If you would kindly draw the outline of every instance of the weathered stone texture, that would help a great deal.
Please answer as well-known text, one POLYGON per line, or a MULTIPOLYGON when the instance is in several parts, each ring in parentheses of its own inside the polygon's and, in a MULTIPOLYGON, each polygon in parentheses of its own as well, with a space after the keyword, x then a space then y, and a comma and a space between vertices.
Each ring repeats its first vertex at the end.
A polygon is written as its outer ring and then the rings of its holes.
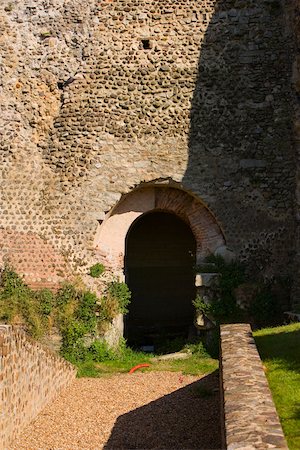
POLYGON ((250 326, 246 324, 221 325, 221 370, 223 394, 223 407, 225 443, 227 450, 240 449, 250 450, 261 449, 288 449, 263 369, 261 361, 255 345, 250 326))
POLYGON ((23 275, 25 282, 29 284, 32 288, 44 288, 55 289, 59 284, 70 276, 70 271, 62 255, 51 245, 34 233, 18 232, 12 230, 0 229, 0 239, 1 243, 0 250, 0 265, 10 264, 17 272, 23 275))
POLYGON ((76 372, 72 365, 29 338, 22 330, 8 325, 0 325, 0 445, 1 449, 9 448, 9 442, 18 435, 21 429, 29 423, 41 410, 47 403, 53 400, 55 396, 75 378, 76 372))
POLYGON ((75 267, 83 268, 96 260, 92 242, 99 222, 123 195, 142 182, 169 178, 181 183, 183 188, 203 200, 221 224, 227 244, 257 272, 269 277, 290 272, 294 240, 294 220, 295 162, 291 138, 291 38, 280 1, 235 0, 177 1, 132 0, 100 1, 19 1, 1 3, 2 28, 3 34, 0 43, 3 56, 1 98, 4 108, 1 194, 3 207, 1 214, 2 226, 13 230, 38 233, 66 254, 75 267))
POLYGON ((293 67, 292 76, 292 85, 294 89, 295 96, 294 125, 294 146, 297 163, 296 186, 296 194, 295 198, 296 212, 296 222, 295 243, 296 253, 294 263, 295 272, 293 289, 294 307, 300 313, 300 168, 299 160, 300 162, 300 0, 290 0, 285 3, 286 9, 286 18, 289 28, 293 32, 294 42, 293 67))

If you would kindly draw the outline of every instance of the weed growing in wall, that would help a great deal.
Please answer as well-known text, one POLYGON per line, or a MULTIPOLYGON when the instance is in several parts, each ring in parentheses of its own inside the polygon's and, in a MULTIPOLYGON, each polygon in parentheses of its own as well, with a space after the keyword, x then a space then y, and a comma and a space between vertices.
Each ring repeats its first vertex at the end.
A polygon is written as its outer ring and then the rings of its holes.
POLYGON ((89 271, 89 275, 95 278, 99 278, 105 271, 105 267, 104 265, 100 263, 97 263, 92 266, 91 266, 89 271))

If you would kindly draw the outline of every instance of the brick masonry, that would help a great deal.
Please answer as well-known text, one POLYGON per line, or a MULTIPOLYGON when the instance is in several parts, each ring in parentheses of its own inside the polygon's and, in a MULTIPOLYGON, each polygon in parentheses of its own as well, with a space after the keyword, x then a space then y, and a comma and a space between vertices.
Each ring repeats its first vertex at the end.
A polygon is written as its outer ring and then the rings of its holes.
POLYGON ((13 230, 5 229, 0 229, 0 265, 8 264, 15 269, 17 273, 22 274, 25 282, 35 289, 43 288, 56 289, 62 281, 67 279, 70 275, 70 271, 63 255, 56 250, 51 243, 47 242, 35 233, 18 232, 13 230))
POLYGON ((33 420, 46 404, 54 399, 57 394, 75 378, 76 372, 72 365, 31 339, 20 329, 7 325, 0 325, 0 449, 7 449, 11 440, 17 436, 24 426, 33 420))
POLYGON ((0 225, 10 232, 33 233, 44 239, 67 258, 74 269, 83 273, 100 258, 93 245, 98 225, 117 204, 121 197, 143 183, 159 179, 171 179, 206 205, 221 226, 226 243, 249 267, 252 274, 271 278, 277 275, 290 276, 294 273, 295 241, 295 209, 296 159, 292 128, 295 97, 291 84, 292 69, 295 53, 292 17, 297 18, 297 1, 265 0, 191 0, 187 1, 153 0, 69 0, 36 0, 4 0, 0 6, 1 25, 2 83, 0 93, 2 111, 0 133, 1 204, 0 225))
POLYGON ((262 449, 288 449, 263 368, 252 334, 249 324, 230 324, 221 326, 221 388, 223 395, 224 439, 224 446, 229 450, 239 449, 249 450, 262 449))

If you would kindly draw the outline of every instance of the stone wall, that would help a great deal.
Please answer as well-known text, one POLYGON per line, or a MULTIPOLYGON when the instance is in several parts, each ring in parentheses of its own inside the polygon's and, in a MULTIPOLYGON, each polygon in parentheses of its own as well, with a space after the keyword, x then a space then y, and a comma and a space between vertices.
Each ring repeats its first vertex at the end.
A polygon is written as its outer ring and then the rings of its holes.
POLYGON ((224 447, 229 450, 238 449, 266 449, 270 448, 283 449, 288 449, 270 391, 260 358, 255 345, 250 326, 246 324, 221 325, 221 389, 223 393, 224 443, 224 447))
POLYGON ((18 274, 22 274, 25 282, 29 284, 31 288, 36 289, 45 288, 52 289, 56 289, 62 281, 66 280, 70 275, 70 270, 62 254, 57 251, 50 242, 49 243, 36 234, 31 232, 20 232, 9 229, 0 229, 0 266, 7 264, 14 268, 18 274))
POLYGON ((293 273, 294 241, 294 200, 296 168, 292 142, 292 100, 291 85, 292 41, 281 0, 193 0, 183 1, 127 0, 77 1, 51 0, 4 0, 0 5, 1 25, 2 80, 0 99, 4 113, 1 118, 2 148, 0 165, 3 176, 1 182, 1 224, 5 229, 36 234, 64 254, 75 269, 85 272, 87 267, 98 260, 94 240, 99 221, 103 220, 123 195, 142 183, 160 179, 175 181, 205 204, 220 224, 227 244, 242 259, 248 262, 252 274, 269 277, 293 273))
POLYGON ((293 33, 294 43, 294 51, 292 78, 292 85, 294 89, 295 99, 294 103, 295 107, 294 112, 294 126, 293 130, 294 140, 294 146, 297 163, 296 186, 295 206, 296 208, 296 222, 295 245, 296 253, 294 263, 295 272, 293 290, 294 306, 297 311, 300 312, 300 163, 299 165, 300 157, 300 0, 290 0, 285 3, 286 9, 286 19, 291 33, 293 33))
POLYGON ((21 429, 29 423, 41 410, 49 402, 65 387, 75 378, 76 372, 73 366, 44 347, 27 337, 23 331, 8 325, 0 325, 0 449, 8 448, 9 442, 17 436, 21 429))

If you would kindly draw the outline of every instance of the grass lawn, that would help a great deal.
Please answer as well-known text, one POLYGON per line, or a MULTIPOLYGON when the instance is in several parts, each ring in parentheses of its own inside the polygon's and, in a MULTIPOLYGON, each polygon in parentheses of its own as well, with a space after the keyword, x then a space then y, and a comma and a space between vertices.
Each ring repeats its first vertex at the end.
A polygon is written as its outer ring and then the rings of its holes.
POLYGON ((151 366, 140 370, 149 371, 164 371, 179 372, 190 375, 201 375, 213 372, 218 369, 219 363, 218 359, 211 356, 204 347, 201 341, 193 344, 186 344, 184 340, 179 339, 171 341, 165 341, 163 345, 157 346, 158 354, 156 355, 134 350, 128 347, 123 347, 123 349, 116 357, 113 353, 111 359, 108 353, 105 358, 96 359, 88 359, 83 362, 74 361, 78 369, 78 377, 98 377, 110 375, 116 373, 126 373, 133 367, 139 364, 147 363, 151 366), (157 360, 157 355, 161 355, 174 352, 181 352, 188 353, 189 357, 185 359, 157 360))
POLYGON ((259 330, 254 333, 255 340, 261 357, 267 369, 266 373, 277 411, 279 415, 288 444, 290 450, 300 450, 300 323, 284 326, 259 330))
POLYGON ((99 377, 116 373, 126 373, 133 367, 141 363, 149 363, 151 367, 143 369, 138 369, 142 371, 176 371, 184 373, 182 374, 198 375, 210 373, 218 369, 218 360, 207 357, 200 357, 196 355, 192 355, 188 358, 183 360, 178 359, 166 361, 156 361, 152 359, 155 357, 140 353, 141 354, 135 352, 131 358, 118 359, 109 361, 100 362, 88 361, 78 364, 78 377, 99 377))

